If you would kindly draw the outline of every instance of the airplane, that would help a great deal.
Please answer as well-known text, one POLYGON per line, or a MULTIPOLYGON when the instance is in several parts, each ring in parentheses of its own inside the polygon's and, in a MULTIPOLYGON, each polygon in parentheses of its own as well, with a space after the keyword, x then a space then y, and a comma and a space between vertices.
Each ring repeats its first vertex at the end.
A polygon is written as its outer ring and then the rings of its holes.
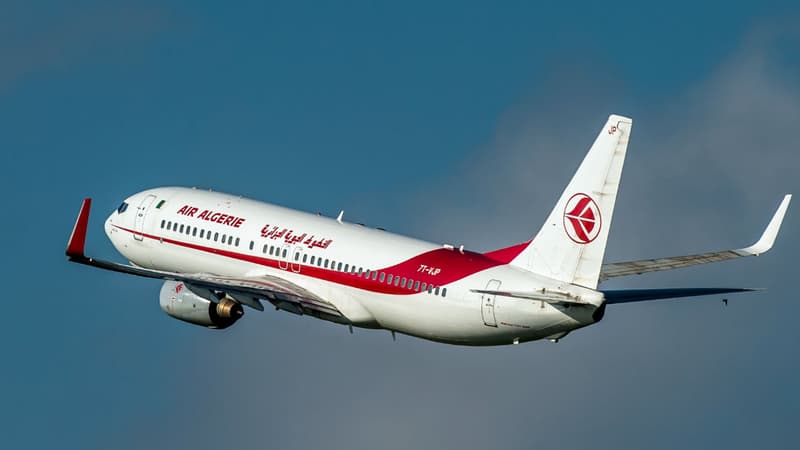
POLYGON ((84 254, 91 199, 84 200, 65 252, 69 261, 122 273, 164 280, 158 299, 162 310, 176 319, 213 329, 226 329, 244 316, 244 306, 263 312, 265 302, 282 311, 314 317, 350 327, 387 330, 446 344, 477 346, 510 345, 543 339, 557 342, 572 331, 600 322, 608 305, 642 301, 751 291, 745 288, 690 288, 602 290, 597 285, 611 278, 660 271, 761 254, 772 248, 792 196, 786 194, 757 243, 745 248, 682 256, 604 264, 604 255, 632 125, 631 118, 611 114, 539 232, 528 241, 480 254, 460 246, 432 243, 344 221, 342 212, 334 219, 223 193, 183 187, 160 187, 139 192, 125 199, 105 221, 104 230, 113 245, 131 264, 124 264, 92 258, 84 254))

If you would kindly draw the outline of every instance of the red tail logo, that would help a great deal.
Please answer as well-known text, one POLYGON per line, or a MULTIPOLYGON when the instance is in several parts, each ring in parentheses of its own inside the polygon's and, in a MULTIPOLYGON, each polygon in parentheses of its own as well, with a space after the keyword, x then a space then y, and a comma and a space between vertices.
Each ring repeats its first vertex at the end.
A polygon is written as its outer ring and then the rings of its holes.
POLYGON ((565 207, 564 216, 564 228, 570 239, 579 244, 586 244, 591 242, 596 239, 600 232, 602 223, 600 209, 594 200, 586 194, 579 193, 572 196, 568 201, 565 207))

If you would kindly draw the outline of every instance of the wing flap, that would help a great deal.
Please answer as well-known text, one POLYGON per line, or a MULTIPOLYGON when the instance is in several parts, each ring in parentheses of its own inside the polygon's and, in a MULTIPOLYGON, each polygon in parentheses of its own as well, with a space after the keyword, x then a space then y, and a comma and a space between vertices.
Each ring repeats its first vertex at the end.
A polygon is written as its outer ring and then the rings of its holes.
POLYGON ((604 264, 601 270, 600 280, 604 281, 610 278, 641 274, 651 272, 668 270, 696 265, 728 260, 748 256, 757 256, 771 249, 777 236, 792 196, 787 193, 758 241, 751 246, 739 249, 690 255, 604 264))
POLYGON ((264 310, 241 299, 246 296, 256 299, 266 299, 271 302, 276 301, 282 301, 296 304, 304 311, 310 314, 316 312, 326 315, 327 319, 331 320, 329 316, 343 319, 344 315, 332 304, 303 288, 286 280, 271 276, 261 276, 257 278, 239 278, 200 273, 183 273, 155 270, 91 258, 70 256, 70 261, 108 270, 149 278, 179 281, 198 287, 224 292, 244 304, 259 310, 264 310))

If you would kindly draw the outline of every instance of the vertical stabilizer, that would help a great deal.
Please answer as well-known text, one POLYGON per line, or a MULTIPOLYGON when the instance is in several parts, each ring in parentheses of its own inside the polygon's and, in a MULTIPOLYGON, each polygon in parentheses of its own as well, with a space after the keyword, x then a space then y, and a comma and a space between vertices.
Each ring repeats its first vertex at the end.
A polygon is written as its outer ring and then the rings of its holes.
POLYGON ((633 120, 612 114, 602 129, 547 220, 532 241, 511 263, 512 264, 548 277, 596 289, 603 259, 633 120))

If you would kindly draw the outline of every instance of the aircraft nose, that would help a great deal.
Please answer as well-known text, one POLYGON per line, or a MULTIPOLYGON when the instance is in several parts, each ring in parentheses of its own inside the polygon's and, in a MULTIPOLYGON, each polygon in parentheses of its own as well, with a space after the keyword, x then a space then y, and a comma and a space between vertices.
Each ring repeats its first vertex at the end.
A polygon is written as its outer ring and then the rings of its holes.
POLYGON ((106 234, 110 239, 112 231, 114 222, 114 217, 115 213, 111 213, 106 219, 104 225, 104 229, 106 234))

